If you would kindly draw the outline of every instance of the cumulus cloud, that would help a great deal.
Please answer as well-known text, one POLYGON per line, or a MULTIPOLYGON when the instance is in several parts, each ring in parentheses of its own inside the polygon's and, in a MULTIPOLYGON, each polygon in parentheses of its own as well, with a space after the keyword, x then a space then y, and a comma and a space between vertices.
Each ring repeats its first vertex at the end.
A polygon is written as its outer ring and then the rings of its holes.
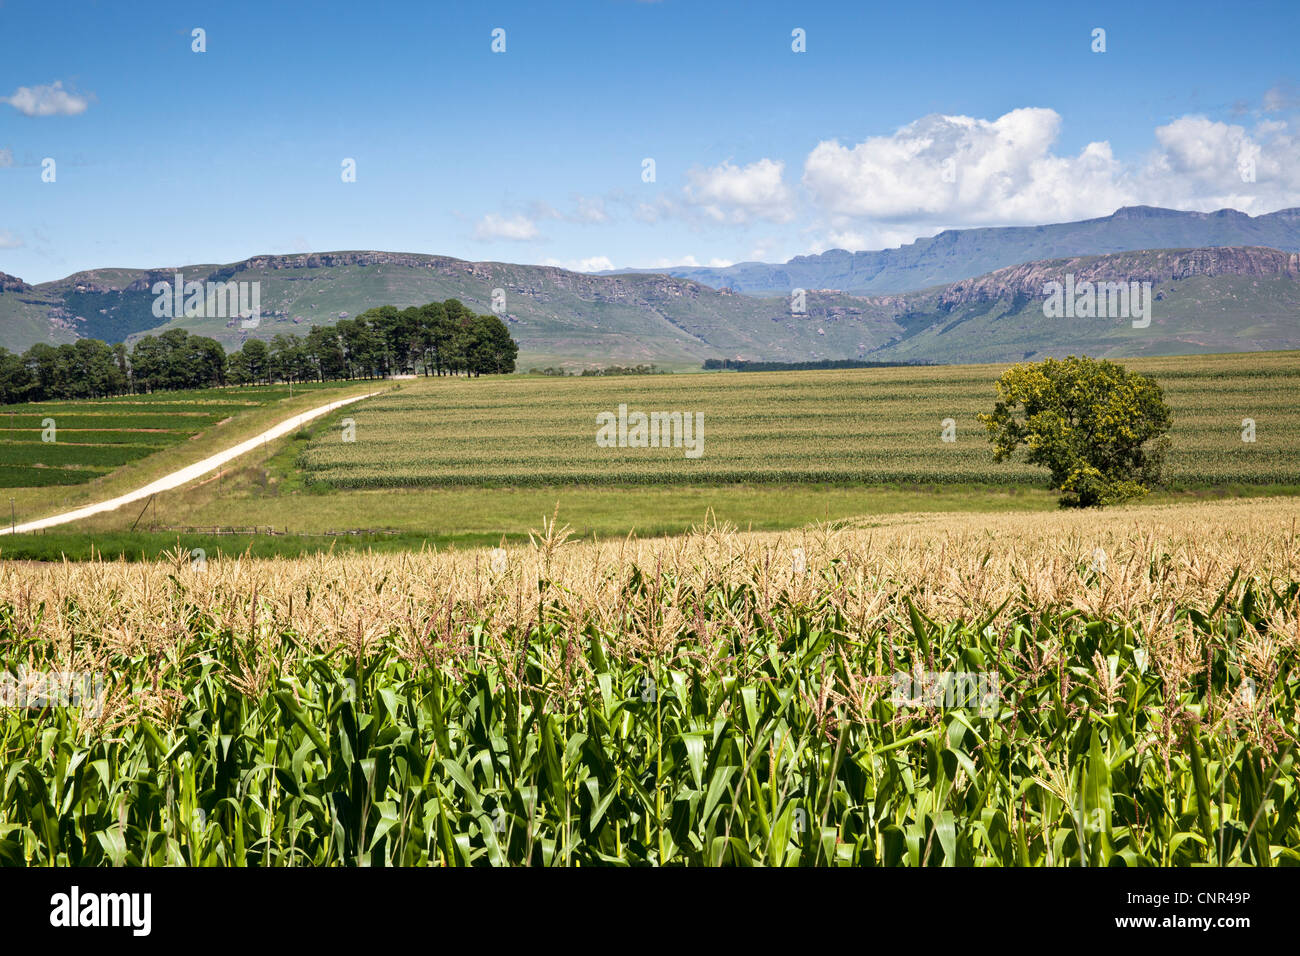
POLYGON ((50 84, 31 87, 21 87, 10 97, 0 97, 2 101, 7 103, 27 116, 40 117, 59 115, 74 116, 85 112, 89 105, 89 98, 65 88, 60 80, 50 84))
POLYGON ((476 224, 474 238, 484 241, 498 240, 525 241, 536 239, 538 235, 536 224, 526 216, 521 215, 506 217, 495 214, 487 214, 476 224))
POLYGON ((841 249, 852 251, 873 250, 896 247, 915 241, 920 235, 929 235, 941 230, 933 229, 919 231, 915 228, 896 228, 872 226, 861 229, 831 229, 814 240, 806 251, 811 255, 834 249, 841 249))
POLYGON ((1022 108, 992 120, 961 116, 934 115, 921 118, 889 135, 869 138, 851 147, 836 141, 821 141, 806 157, 802 181, 822 222, 817 248, 879 248, 933 233, 942 228, 1056 222, 1104 216, 1125 205, 1148 204, 1202 212, 1229 207, 1255 214, 1300 204, 1300 146, 1288 122, 1270 117, 1250 127, 1186 115, 1154 130, 1155 147, 1146 157, 1123 163, 1114 156, 1108 141, 1091 142, 1071 156, 1055 152, 1062 118, 1051 109, 1022 108))
POLYGON ((714 167, 690 169, 687 173, 687 184, 683 191, 686 202, 698 208, 706 217, 720 223, 744 224, 760 218, 774 222, 787 222, 795 217, 794 201, 784 179, 784 163, 764 158, 745 166, 737 166, 728 161, 714 167))
POLYGON ((1254 214, 1300 204, 1300 143, 1287 123, 1275 120, 1261 122, 1252 129, 1199 116, 1183 116, 1155 130, 1158 149, 1149 157, 1139 176, 1139 190, 1146 202, 1202 211, 1231 208, 1254 214))
POLYGON ((1096 215, 1111 211, 1129 199, 1121 167, 1106 142, 1090 143, 1075 156, 1057 156, 1050 151, 1060 129, 1060 116, 1051 109, 1023 108, 991 121, 964 116, 930 115, 885 136, 873 137, 851 147, 834 140, 819 142, 805 161, 803 180, 815 202, 841 228, 853 218, 914 223, 1039 222, 1096 215))
POLYGON ((541 264, 543 265, 561 268, 569 271, 589 273, 615 269, 612 261, 607 256, 593 256, 574 260, 562 260, 551 258, 544 259, 541 264))
MULTIPOLYGON (((1300 146, 1295 117, 1285 110, 1296 102, 1293 88, 1279 84, 1256 101, 1258 108, 1233 115, 1229 123, 1197 115, 1182 115, 1150 131, 1148 151, 1116 157, 1108 140, 1096 140, 1065 153, 1059 148, 1064 119, 1052 109, 1026 106, 990 119, 959 115, 926 115, 890 133, 847 143, 831 140, 816 142, 804 158, 801 177, 788 182, 783 161, 765 157, 744 165, 730 160, 715 166, 690 168, 677 188, 645 193, 615 191, 599 198, 576 195, 558 209, 540 201, 484 217, 474 233, 478 239, 538 239, 538 223, 604 224, 628 220, 652 226, 674 222, 726 231, 795 223, 800 241, 787 230, 762 229, 764 238, 743 240, 751 258, 771 262, 796 245, 814 253, 837 247, 855 250, 893 247, 950 228, 1051 223, 1107 216, 1120 207, 1143 204, 1206 212, 1228 207, 1255 215, 1300 204, 1300 146)), ((705 265, 692 256, 641 263, 652 268, 705 265)), ((604 268, 605 256, 554 262, 567 268, 604 268)), ((724 266, 731 262, 714 260, 706 265, 724 266)))
POLYGON ((649 202, 643 201, 632 203, 632 217, 639 222, 652 225, 677 214, 676 204, 670 197, 660 196, 649 202))
POLYGON ((577 196, 575 200, 575 207, 571 217, 574 221, 585 223, 606 223, 609 219, 609 215, 606 209, 604 200, 598 197, 577 196))

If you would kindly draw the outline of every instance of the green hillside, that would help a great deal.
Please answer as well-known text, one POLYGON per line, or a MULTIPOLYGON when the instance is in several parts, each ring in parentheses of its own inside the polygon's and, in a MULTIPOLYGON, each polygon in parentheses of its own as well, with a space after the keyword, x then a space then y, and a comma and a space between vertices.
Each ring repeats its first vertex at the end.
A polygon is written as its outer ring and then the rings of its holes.
POLYGON ((251 335, 268 339, 280 333, 304 334, 314 324, 330 324, 380 304, 407 306, 456 297, 480 313, 492 310, 494 288, 505 293, 503 317, 520 347, 519 368, 653 364, 677 369, 696 368, 708 358, 796 362, 823 359, 861 359, 931 363, 1001 362, 1078 352, 1113 357, 1300 348, 1300 255, 1264 247, 1154 250, 1034 261, 971 279, 901 295, 855 296, 831 290, 808 290, 804 313, 793 313, 789 296, 756 298, 661 274, 598 276, 554 268, 382 252, 354 252, 258 257, 228 266, 188 266, 180 269, 186 281, 259 283, 261 319, 256 329, 244 329, 234 316, 158 318, 153 315, 154 283, 174 280, 176 270, 99 270, 38 287, 8 284, 0 294, 0 343, 17 352, 32 343, 43 308, 48 320, 42 341, 59 341, 77 335, 130 342, 144 333, 178 327, 216 339, 231 350, 251 335), (1068 273, 1096 280, 1151 281, 1154 300, 1151 326, 1137 330, 1123 319, 1058 320, 1044 317, 1042 287, 1068 273))

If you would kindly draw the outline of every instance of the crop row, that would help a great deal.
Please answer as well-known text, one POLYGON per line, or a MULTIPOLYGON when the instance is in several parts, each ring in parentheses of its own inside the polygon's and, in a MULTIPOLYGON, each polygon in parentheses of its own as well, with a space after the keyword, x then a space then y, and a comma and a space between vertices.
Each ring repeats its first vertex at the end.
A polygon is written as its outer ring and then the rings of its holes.
MULTIPOLYGON (((345 414, 356 424, 346 442, 336 417, 331 427, 320 428, 298 461, 311 481, 356 488, 480 484, 819 481, 952 483, 1041 483, 1043 472, 1015 464, 997 465, 974 415, 994 402, 990 369, 909 368, 819 373, 769 373, 644 377, 639 379, 422 381, 370 401, 345 414), (702 455, 688 458, 684 448, 610 448, 596 446, 597 414, 617 411, 622 404, 630 411, 700 413, 704 419, 702 455), (949 419, 953 443, 940 440, 949 419)), ((1296 484, 1300 476, 1300 371, 1276 358, 1237 357, 1152 361, 1175 414, 1167 479, 1176 484, 1296 484), (1249 373, 1257 361, 1270 373, 1265 377, 1249 373)))

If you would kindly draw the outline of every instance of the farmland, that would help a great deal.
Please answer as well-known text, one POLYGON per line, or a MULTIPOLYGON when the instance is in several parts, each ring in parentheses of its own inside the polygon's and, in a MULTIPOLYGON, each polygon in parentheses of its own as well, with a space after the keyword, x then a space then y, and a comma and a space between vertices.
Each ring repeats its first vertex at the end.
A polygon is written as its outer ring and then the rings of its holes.
MULTIPOLYGON (((108 514, 50 538, 78 561, 0 563, 0 764, 0 865, 860 865, 887 866, 1300 865, 1300 795, 1294 785, 1300 697, 1300 505, 1276 492, 1296 479, 1295 355, 1134 361, 1161 381, 1175 410, 1174 482, 1255 489, 1261 497, 1058 513, 1039 474, 993 464, 972 417, 989 404, 995 366, 603 379, 405 380, 234 465, 226 478, 162 495, 163 522, 401 527, 402 534, 323 544, 125 530, 132 515, 108 514), (596 446, 596 414, 619 406, 705 414, 704 453, 596 446), (562 499, 584 536, 535 515, 562 499), (60 675, 84 675, 90 696, 73 702, 60 675), (147 561, 102 560, 104 549, 148 551, 147 561), (715 500, 752 525, 796 530, 738 531, 715 500), (958 421, 956 443, 939 441, 943 418, 958 421), (1241 442, 1241 418, 1256 420, 1257 443, 1241 442), (354 419, 356 441, 343 441, 343 418, 354 419)), ((223 429, 284 416, 281 399, 199 433, 193 445, 229 440, 223 429)), ((5 541, 6 557, 50 556, 40 535, 5 541)), ((97 481, 108 484, 184 448, 176 442, 97 481)), ((134 409, 114 421, 127 438, 150 413, 134 409)))
MULTIPOLYGON (((158 495, 134 532, 137 513, 111 512, 51 532, 5 539, 0 554, 19 558, 152 557, 179 546, 271 556, 371 545, 384 551, 525 541, 541 515, 558 511, 580 537, 683 534, 708 516, 751 530, 782 530, 812 523, 911 512, 1020 512, 1056 509, 1044 472, 1013 463, 997 465, 973 415, 992 405, 992 383, 1003 366, 583 378, 418 379, 385 384, 389 391, 306 426, 281 443, 233 462, 219 478, 158 495), (622 405, 645 411, 698 412, 704 416, 702 456, 692 460, 682 448, 604 448, 596 446, 596 415, 622 405), (231 527, 276 528, 277 538, 207 535, 231 527), (953 419, 955 442, 941 441, 943 419, 953 419), (342 540, 327 531, 386 531, 342 540), (342 420, 353 419, 355 442, 344 442, 342 420)), ((1155 375, 1175 410, 1169 486, 1152 494, 1150 502, 1192 501, 1228 496, 1300 493, 1300 357, 1292 352, 1134 361, 1127 364, 1155 375), (1256 421, 1255 443, 1241 441, 1244 418, 1256 421)), ((220 448, 320 399, 309 393, 269 403, 84 486, 16 490, 18 519, 47 514, 113 488, 124 490, 220 448)), ((252 390, 226 390, 222 396, 253 396, 252 390)))
POLYGON ((775 536, 702 525, 684 539, 573 543, 557 526, 539 527, 532 543, 493 558, 481 551, 195 562, 184 552, 159 563, 6 564, 0 571, 0 641, 9 649, 11 710, 0 710, 0 863, 39 865, 745 864, 894 866, 1300 865, 1300 798, 1294 782, 1300 695, 1300 544, 1295 500, 1271 499, 1081 514, 903 517, 868 527, 819 526, 775 536), (48 707, 50 672, 100 674, 104 691, 70 707, 48 707), (926 674, 977 674, 987 691, 978 702, 933 698, 926 674))
MULTIPOLYGON (((160 393, 86 401, 65 401, 5 406, 0 410, 0 454, 7 454, 7 494, 13 499, 13 516, 17 521, 46 516, 134 490, 160 477, 253 436, 287 418, 340 397, 369 393, 379 387, 355 383, 322 384, 261 386, 160 393), (53 429, 41 423, 53 418, 53 429)), ((111 513, 111 528, 125 530, 136 517, 121 510, 111 513)), ((102 527, 93 523, 76 526, 79 531, 98 532, 102 527)))
MULTIPOLYGON (((219 422, 227 421, 245 412, 279 402, 289 396, 288 385, 240 389, 206 389, 183 393, 168 392, 93 400, 34 403, 0 406, 0 487, 9 488, 86 483, 125 464, 190 439, 219 422)), ((295 385, 302 395, 337 385, 295 385)))
MULTIPOLYGON (((739 483, 911 483, 969 485, 1043 485, 1043 472, 1018 463, 996 465, 974 415, 991 407, 994 381, 1005 366, 952 366, 853 370, 575 379, 420 380, 347 413, 356 422, 355 441, 344 441, 339 430, 320 429, 299 460, 309 483, 336 488, 638 484, 699 485, 739 483), (597 414, 616 413, 622 404, 631 412, 675 412, 702 416, 702 455, 689 457, 684 447, 598 447, 597 414), (946 419, 952 421, 951 443, 940 438, 946 419)), ((1296 352, 1132 360, 1125 364, 1156 377, 1175 413, 1168 478, 1175 486, 1290 484, 1300 477, 1300 356, 1296 352), (1244 418, 1256 422, 1254 442, 1242 441, 1244 418)))
POLYGON ((150 401, 147 396, 137 400, 110 399, 96 402, 51 402, 3 408, 3 436, 0 440, 0 487, 23 487, 44 484, 79 484, 101 476, 126 463, 185 440, 209 426, 244 409, 245 403, 232 402, 195 405, 178 402, 150 401))

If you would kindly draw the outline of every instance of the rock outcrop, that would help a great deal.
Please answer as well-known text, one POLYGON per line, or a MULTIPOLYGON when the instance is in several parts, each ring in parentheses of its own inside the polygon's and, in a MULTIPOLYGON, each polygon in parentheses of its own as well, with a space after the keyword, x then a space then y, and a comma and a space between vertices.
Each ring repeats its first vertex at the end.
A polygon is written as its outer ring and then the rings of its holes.
POLYGON ((19 278, 0 272, 0 293, 16 292, 19 293, 32 291, 32 287, 19 278))

